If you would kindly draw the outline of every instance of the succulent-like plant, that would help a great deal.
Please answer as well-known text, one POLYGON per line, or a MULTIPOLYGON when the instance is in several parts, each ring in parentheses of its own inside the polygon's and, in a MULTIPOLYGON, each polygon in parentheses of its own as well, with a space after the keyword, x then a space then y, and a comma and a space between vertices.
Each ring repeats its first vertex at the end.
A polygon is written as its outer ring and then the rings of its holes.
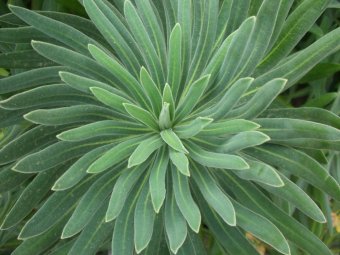
POLYGON ((340 186, 323 166, 324 152, 340 150, 340 118, 329 111, 315 108, 287 108, 277 100, 279 94, 292 86, 322 59, 340 49, 340 29, 335 29, 305 49, 292 53, 294 47, 307 32, 331 1, 325 0, 306 0, 291 10, 294 0, 223 0, 143 0, 129 1, 83 0, 83 4, 90 19, 54 12, 35 12, 19 7, 9 7, 13 13, 0 18, 5 27, 0 30, 1 40, 11 46, 0 63, 4 67, 12 68, 12 76, 0 80, 0 93, 5 98, 0 104, 0 127, 20 126, 19 134, 0 149, 0 190, 5 191, 23 183, 24 188, 2 223, 2 229, 9 229, 28 219, 19 236, 24 241, 12 254, 59 254, 80 255, 93 254, 110 242, 113 255, 148 254, 206 254, 202 240, 207 233, 214 236, 227 254, 258 254, 246 238, 244 232, 249 232, 283 254, 290 254, 290 244, 311 254, 331 254, 330 249, 295 218, 296 208, 316 222, 326 222, 325 216, 308 194, 307 187, 314 187, 336 199, 340 199, 340 186))

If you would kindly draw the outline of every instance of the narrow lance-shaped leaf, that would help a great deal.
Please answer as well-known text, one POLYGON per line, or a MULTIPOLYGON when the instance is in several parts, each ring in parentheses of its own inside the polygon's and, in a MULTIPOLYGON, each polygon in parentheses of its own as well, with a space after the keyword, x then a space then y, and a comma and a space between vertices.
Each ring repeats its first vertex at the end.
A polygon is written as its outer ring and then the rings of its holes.
POLYGON ((290 253, 290 248, 288 243, 284 236, 281 232, 274 224, 264 217, 252 211, 241 205, 237 202, 233 200, 235 207, 236 212, 237 224, 247 231, 248 231, 261 240, 272 246, 274 248, 281 253, 289 255, 290 253))
POLYGON ((245 148, 257 146, 262 144, 270 140, 270 137, 263 133, 258 131, 248 131, 244 132, 241 132, 233 136, 229 139, 220 148, 221 151, 226 153, 235 152, 245 149, 245 148))
POLYGON ((180 89, 182 73, 182 32, 181 27, 179 23, 177 23, 175 27, 173 29, 170 35, 169 43, 168 56, 168 76, 167 81, 171 86, 172 92, 175 99, 176 100, 180 89))
POLYGON ((182 214, 186 220, 191 229, 197 233, 198 233, 200 228, 201 222, 201 216, 200 211, 197 205, 193 199, 191 193, 188 181, 188 177, 180 173, 175 168, 171 167, 173 187, 173 189, 175 196, 176 202, 182 214))
POLYGON ((248 89, 250 85, 254 80, 253 78, 242 78, 237 81, 233 84, 231 86, 224 94, 222 98, 217 102, 217 104, 207 109, 202 107, 204 110, 200 113, 199 114, 204 116, 206 115, 212 118, 217 120, 222 118, 228 114, 234 107, 239 101, 244 92, 248 89))
POLYGON ((188 147, 190 154, 191 158, 197 162, 204 166, 217 168, 228 169, 241 170, 250 168, 249 167, 249 166, 241 157, 234 155, 228 154, 218 153, 207 151, 201 148, 192 142, 188 142, 189 146, 188 147))
POLYGON ((125 109, 123 105, 123 103, 130 103, 131 105, 131 101, 119 95, 113 93, 101 88, 95 87, 90 87, 90 90, 92 93, 99 101, 115 110, 120 112, 124 112, 125 114, 125 109))
POLYGON ((37 29, 46 34, 84 54, 89 55, 87 48, 88 43, 97 44, 97 42, 84 34, 78 30, 64 23, 42 15, 24 8, 19 7, 15 6, 11 6, 11 11, 27 23, 33 26, 37 29))
POLYGON ((84 125, 76 128, 70 129, 59 134, 57 138, 64 141, 80 141, 89 139, 94 137, 107 136, 112 136, 116 135, 118 136, 137 135, 149 131, 149 129, 145 127, 135 123, 124 121, 118 121, 104 120, 102 121, 95 122, 88 124, 84 125))
POLYGON ((331 176, 329 174, 325 168, 312 158, 306 154, 298 150, 289 147, 277 145, 269 144, 271 145, 262 145, 259 147, 250 148, 246 149, 246 153, 263 161, 269 164, 274 165, 287 171, 305 180, 315 186, 326 192, 330 195, 337 199, 340 199, 340 190, 339 185, 335 179, 331 176))
POLYGON ((87 170, 90 165, 99 157, 113 146, 112 144, 108 144, 108 145, 101 146, 86 153, 73 163, 53 185, 52 190, 56 191, 65 190, 70 188, 74 186, 82 180, 87 174, 87 170))
POLYGON ((150 242, 152 237, 154 225, 156 214, 153 208, 152 202, 151 201, 151 197, 149 189, 149 185, 146 183, 143 188, 139 197, 137 201, 136 206, 134 213, 134 237, 135 249, 138 254, 146 248, 150 242))
POLYGON ((121 165, 103 175, 96 181, 92 185, 80 200, 79 203, 70 218, 64 226, 61 238, 63 239, 71 237, 75 235, 81 231, 91 220, 103 203, 107 204, 107 199, 118 176, 121 165))
POLYGON ((150 170, 149 186, 150 188, 151 199, 154 209, 156 213, 160 213, 159 212, 163 204, 166 194, 166 174, 168 167, 169 159, 169 155, 168 151, 164 145, 158 152, 157 154, 150 170))
POLYGON ((163 145, 164 143, 160 136, 159 135, 155 135, 145 140, 137 146, 137 147, 134 151, 129 158, 128 163, 128 167, 130 168, 136 165, 138 165, 144 162, 149 158, 151 154, 163 145))
POLYGON ((159 119, 158 121, 160 129, 166 129, 170 128, 172 123, 171 119, 170 108, 170 104, 166 102, 163 102, 162 108, 160 113, 159 115, 159 119))
POLYGON ((73 73, 62 71, 60 71, 59 74, 60 77, 65 83, 73 88, 91 95, 91 90, 89 89, 93 87, 95 88, 99 88, 120 96, 125 98, 129 97, 123 92, 111 86, 106 83, 96 80, 84 77, 73 73))
POLYGON ((194 82, 193 84, 189 85, 189 89, 186 93, 184 90, 185 95, 181 98, 180 103, 178 107, 178 109, 176 109, 176 117, 175 122, 177 122, 181 120, 191 113, 191 112, 197 104, 199 100, 203 94, 208 84, 210 77, 210 75, 206 75, 194 82))
POLYGON ((163 66, 152 43, 149 35, 145 28, 145 27, 135 8, 131 2, 128 0, 124 4, 124 14, 127 22, 131 30, 133 35, 137 41, 141 44, 142 49, 144 58, 148 65, 148 70, 150 70, 153 79, 159 84, 164 84, 165 80, 163 66))
POLYGON ((88 47, 91 54, 97 61, 99 63, 103 66, 115 76, 120 82, 119 86, 123 91, 127 91, 127 93, 131 95, 144 107, 150 107, 147 101, 143 90, 141 86, 137 80, 133 77, 131 73, 127 70, 112 56, 110 56, 105 52, 96 46, 91 44, 88 47))
POLYGON ((253 181, 266 184, 274 189, 284 186, 284 183, 279 174, 274 168, 269 165, 259 161, 247 159, 246 161, 250 168, 242 171, 234 171, 235 174, 242 179, 247 180, 253 181))
POLYGON ((151 128, 155 130, 157 130, 159 129, 155 117, 149 112, 133 104, 123 104, 124 107, 127 112, 134 118, 140 122, 151 128))
POLYGON ((171 187, 169 187, 165 204, 164 217, 165 232, 169 240, 170 248, 172 252, 176 254, 178 250, 183 244, 187 236, 187 225, 186 221, 178 207, 176 203, 175 197, 171 187))
POLYGON ((189 165, 189 161, 187 157, 183 152, 179 152, 172 149, 170 149, 170 153, 169 153, 171 161, 174 164, 178 171, 187 176, 190 176, 189 165))
POLYGON ((196 119, 188 123, 186 123, 182 125, 178 125, 174 128, 174 132, 180 137, 178 138, 184 138, 182 139, 190 138, 198 134, 207 126, 211 123, 212 123, 213 119, 211 118, 201 117, 197 117, 196 119))
POLYGON ((102 172, 106 170, 125 159, 131 154, 138 145, 139 143, 145 139, 145 136, 137 136, 139 137, 132 138, 116 145, 112 148, 106 152, 92 163, 87 170, 88 173, 92 173, 93 174, 102 172))
POLYGON ((105 220, 107 222, 111 221, 117 218, 117 217, 121 212, 125 204, 127 204, 126 201, 131 191, 142 174, 144 173, 147 166, 145 163, 130 170, 124 169, 122 173, 119 177, 113 189, 110 200, 108 208, 106 213, 105 220))
POLYGON ((323 213, 317 205, 301 188, 286 177, 282 174, 279 175, 281 179, 284 184, 284 186, 278 188, 267 185, 267 183, 263 183, 266 185, 260 185, 265 189, 269 191, 272 194, 282 198, 286 200, 290 203, 295 206, 307 215, 318 222, 325 223, 326 221, 325 217, 323 213))
POLYGON ((236 226, 236 215, 234 207, 231 201, 217 185, 215 180, 209 172, 209 170, 196 164, 193 164, 193 177, 203 196, 208 203, 221 217, 228 225, 232 226, 236 226))
POLYGON ((215 136, 227 136, 233 134, 235 134, 241 132, 249 131, 259 129, 260 125, 250 121, 242 119, 233 119, 229 120, 224 120, 217 122, 212 123, 208 126, 204 128, 200 134, 204 135, 215 136))
POLYGON ((146 176, 140 180, 140 184, 135 186, 130 193, 131 194, 126 194, 126 203, 122 205, 121 213, 119 213, 115 223, 114 228, 111 245, 112 253, 115 254, 121 254, 132 255, 135 253, 134 250, 134 213, 138 199, 140 195, 142 189, 145 185, 147 179, 146 176))
POLYGON ((154 112, 156 116, 160 113, 162 105, 162 97, 158 87, 153 80, 147 71, 144 67, 142 67, 140 73, 140 81, 151 103, 154 112))
POLYGON ((288 80, 279 78, 271 81, 262 86, 250 100, 244 105, 230 112, 226 117, 231 118, 231 117, 238 118, 252 119, 256 117, 264 111, 278 95, 283 89, 288 80))
POLYGON ((163 91, 163 97, 162 101, 165 102, 169 103, 170 115, 171 119, 173 120, 175 117, 175 100, 173 96, 172 91, 169 84, 167 84, 169 83, 165 84, 163 91))
POLYGON ((161 131, 161 133, 160 134, 165 143, 166 143, 172 148, 177 151, 185 153, 188 153, 187 149, 184 146, 179 138, 172 130, 173 129, 168 129, 161 131))

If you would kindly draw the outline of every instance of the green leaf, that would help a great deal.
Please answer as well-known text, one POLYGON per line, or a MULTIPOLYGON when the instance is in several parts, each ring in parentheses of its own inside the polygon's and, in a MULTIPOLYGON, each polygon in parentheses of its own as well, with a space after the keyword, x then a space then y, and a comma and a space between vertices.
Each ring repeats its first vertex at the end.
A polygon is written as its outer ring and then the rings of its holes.
POLYGON ((43 126, 39 125, 17 136, 0 149, 0 164, 3 165, 17 160, 39 148, 42 148, 49 144, 57 141, 55 137, 57 133, 65 129, 65 126, 43 126), (34 139, 34 143, 30 142, 34 139), (17 149, 20 148, 20 150, 17 149))
POLYGON ((188 153, 187 149, 185 148, 180 139, 172 130, 173 129, 168 129, 161 131, 161 133, 160 134, 165 143, 169 145, 172 148, 177 151, 185 153, 188 153))
POLYGON ((169 103, 170 114, 170 118, 173 120, 175 117, 175 101, 172 92, 171 88, 167 82, 163 90, 163 95, 162 100, 163 104, 164 102, 169 103))
POLYGON ((111 221, 117 218, 120 214, 124 206, 124 205, 128 205, 127 201, 126 201, 131 191, 140 177, 144 172, 148 164, 142 164, 130 170, 125 169, 119 177, 113 189, 110 200, 108 208, 106 213, 105 220, 107 222, 111 221))
POLYGON ((236 118, 252 119, 256 117, 269 107, 269 106, 277 97, 284 87, 288 80, 279 78, 278 79, 274 79, 270 81, 257 90, 256 94, 244 105, 230 112, 226 117, 231 118, 231 117, 236 118))
POLYGON ((138 56, 140 53, 133 49, 134 39, 130 34, 125 26, 117 15, 113 11, 113 9, 108 6, 102 1, 84 0, 84 6, 87 13, 95 25, 110 45, 115 51, 126 66, 137 76, 141 66, 138 56))
POLYGON ((59 41, 86 55, 89 55, 87 48, 87 45, 91 43, 93 44, 97 44, 95 40, 92 39, 83 33, 72 27, 64 23, 42 15, 24 8, 13 6, 11 6, 10 9, 14 14, 24 21, 45 34, 46 34, 59 41))
POLYGON ((36 110, 29 113, 24 116, 27 120, 37 124, 50 125, 60 125, 81 122, 89 122, 101 120, 106 119, 110 119, 114 118, 114 112, 106 108, 92 105, 81 105, 77 106, 64 107, 53 109, 46 109, 36 110))
POLYGON ((33 107, 36 108, 54 107, 61 106, 73 105, 82 104, 91 104, 96 103, 91 97, 78 91, 73 89, 66 85, 62 84, 55 84, 49 85, 41 86, 37 88, 30 89, 20 93, 18 93, 10 97, 5 100, 0 101, 0 106, 5 109, 13 110, 18 109, 29 109, 33 107))
POLYGON ((146 29, 144 24, 132 3, 128 0, 124 4, 124 14, 127 22, 132 34, 139 43, 142 53, 152 77, 158 84, 164 84, 165 80, 163 67, 160 58, 157 54, 157 52, 146 29))
POLYGON ((26 69, 39 68, 44 67, 55 66, 56 64, 37 53, 36 51, 32 50, 20 50, 18 51, 2 53, 0 55, 0 66, 3 68, 10 69, 14 69, 19 68, 26 69))
MULTIPOLYGON (((260 130, 269 136, 273 142, 284 144, 290 144, 290 141, 302 141, 295 146, 310 148, 308 143, 312 140, 320 141, 321 145, 314 145, 318 147, 315 149, 320 149, 324 148, 325 144, 335 144, 334 148, 331 149, 340 150, 340 133, 339 129, 326 125, 310 121, 300 120, 296 119, 280 118, 267 118, 263 119, 257 119, 257 123, 258 123, 262 126, 260 130)), ((292 144, 293 146, 296 144, 292 144)))
POLYGON ((15 172, 11 169, 13 165, 12 164, 0 168, 1 169, 0 174, 0 193, 12 190, 23 183, 25 181, 33 176, 32 174, 24 174, 15 172))
MULTIPOLYGON (((76 255, 80 254, 85 255, 91 255, 97 252, 101 248, 103 244, 112 234, 114 226, 113 222, 108 223, 104 221, 105 214, 105 210, 107 205, 106 200, 102 206, 98 209, 96 213, 88 223, 78 237, 74 239, 75 242, 70 250, 67 254, 70 255, 76 255)), ((64 255, 65 253, 59 254, 64 255)))
POLYGON ((233 136, 229 139, 221 146, 220 145, 220 150, 225 153, 237 152, 246 148, 260 145, 270 140, 270 137, 263 133, 258 131, 244 131, 246 132, 241 132, 233 136))
POLYGON ((258 253, 254 247, 250 243, 246 238, 244 234, 239 229, 234 227, 235 226, 230 226, 224 222, 222 218, 213 210, 205 200, 201 194, 199 193, 197 185, 194 185, 195 189, 195 194, 197 194, 197 200, 200 206, 200 209, 204 219, 205 224, 208 226, 210 231, 212 232, 213 236, 220 245, 231 254, 241 254, 258 255, 258 253))
POLYGON ((227 172, 220 172, 222 175, 220 180, 224 182, 224 186, 232 190, 238 201, 242 201, 242 204, 254 212, 262 215, 275 224, 288 240, 302 248, 304 250, 312 254, 323 254, 331 255, 332 253, 323 242, 304 226, 292 217, 281 210, 266 196, 258 189, 254 185, 247 181, 243 181, 235 178, 227 172))
POLYGON ((1 42, 10 43, 30 43, 32 39, 33 40, 49 41, 51 38, 43 33, 34 28, 30 26, 25 27, 4 28, 0 28, 0 40, 1 42))
POLYGON ((101 142, 97 140, 95 141, 88 141, 87 143, 79 142, 74 143, 61 141, 48 146, 41 150, 30 154, 26 156, 19 160, 13 168, 13 170, 18 172, 25 173, 36 173, 48 170, 55 166, 60 165, 68 161, 80 156, 106 142, 99 143, 101 142))
POLYGON ((52 244, 59 240, 60 235, 62 230, 62 227, 65 222, 65 216, 58 224, 54 226, 46 232, 42 234, 28 239, 23 241, 15 250, 12 254, 17 255, 42 254, 46 249, 50 248, 51 244, 52 244))
POLYGON ((152 202, 151 201, 151 197, 149 189, 149 185, 145 184, 139 196, 137 201, 136 206, 134 213, 134 237, 135 249, 138 254, 146 248, 150 242, 152 237, 154 225, 156 214, 153 208, 152 202))
POLYGON ((90 89, 93 87, 98 88, 105 90, 114 94, 116 94, 122 97, 128 97, 126 94, 121 91, 116 89, 110 85, 107 84, 96 80, 91 79, 71 73, 62 71, 59 74, 60 78, 67 84, 73 88, 86 93, 88 94, 92 94, 90 89))
POLYGON ((327 78, 340 71, 340 64, 332 63, 321 63, 317 65, 312 69, 311 69, 309 73, 304 76, 299 82, 300 83, 305 83, 312 82, 316 80, 321 80, 319 79, 327 78))
POLYGON ((114 57, 109 55, 98 47, 91 44, 87 46, 89 50, 94 59, 112 73, 115 78, 115 80, 119 81, 119 84, 116 84, 120 89, 127 92, 128 94, 133 96, 143 107, 148 107, 149 103, 145 100, 146 98, 143 89, 139 83, 128 70, 123 67, 114 57))
POLYGON ((251 121, 240 119, 234 119, 232 120, 224 120, 217 122, 211 123, 208 127, 204 128, 200 135, 217 136, 222 136, 220 135, 227 136, 233 134, 235 134, 241 132, 250 131, 258 129, 261 126, 251 121))
POLYGON ((134 151, 129 158, 128 163, 128 168, 138 165, 146 161, 150 156, 150 155, 164 144, 163 141, 159 135, 153 135, 153 136, 147 139, 140 143, 134 151))
POLYGON ((119 137, 123 136, 132 135, 137 135, 148 131, 150 130, 138 124, 132 123, 133 122, 119 121, 104 120, 102 121, 95 122, 88 124, 84 125, 76 128, 70 129, 61 133, 57 135, 58 139, 65 141, 81 141, 89 139, 94 137, 107 136, 111 136, 115 135, 119 137))
POLYGON ((209 82, 210 76, 211 75, 205 75, 190 85, 188 90, 181 99, 178 107, 176 110, 176 117, 175 121, 176 123, 183 119, 183 118, 187 117, 187 115, 191 113, 191 112, 197 104, 199 100, 203 94, 209 82))
POLYGON ((173 191, 175 195, 176 202, 182 214, 186 220, 191 229, 197 233, 198 233, 200 228, 201 222, 201 216, 200 211, 197 205, 193 199, 191 193, 188 181, 188 178, 172 167, 172 173, 173 191))
POLYGON ((284 184, 284 186, 278 188, 266 185, 260 185, 267 190, 272 194, 282 198, 286 200, 290 203, 295 206, 299 209, 304 213, 313 219, 321 223, 325 223, 326 220, 324 215, 320 209, 316 204, 300 187, 291 181, 286 177, 280 173, 280 177, 284 184))
POLYGON ((276 188, 284 186, 284 183, 280 176, 274 168, 269 165, 259 161, 251 160, 246 160, 250 168, 242 171, 234 171, 235 174, 242 179, 257 182, 261 184, 265 184, 271 187, 274 187, 271 189, 275 190, 276 188))
POLYGON ((155 83, 147 71, 144 67, 142 67, 140 73, 140 82, 142 85, 146 93, 145 93, 148 97, 152 106, 154 112, 157 117, 161 111, 162 103, 162 96, 157 85, 155 83))
POLYGON ((163 102, 163 105, 160 113, 158 122, 159 124, 159 128, 162 129, 167 129, 171 127, 172 123, 170 113, 170 104, 166 102, 163 102))
POLYGON ((246 231, 252 233, 256 237, 268 244, 278 251, 283 254, 290 254, 290 248, 288 243, 284 236, 278 228, 270 221, 266 218, 252 211, 235 201, 233 201, 235 208, 236 214, 237 224, 241 227, 246 231))
POLYGON ((210 206, 214 209, 227 224, 231 226, 236 226, 236 218, 234 206, 230 200, 218 186, 215 179, 213 178, 209 172, 209 170, 203 167, 193 164, 193 169, 192 174, 195 181, 200 190, 201 193, 210 206))
POLYGON ((190 153, 190 157, 201 165, 209 167, 227 169, 241 170, 248 169, 249 165, 240 157, 235 155, 228 154, 218 153, 207 151, 201 148, 195 144, 191 142, 188 142, 188 148, 190 153))
POLYGON ((31 213, 34 208, 39 204, 48 193, 56 179, 60 176, 61 170, 65 170, 63 169, 57 168, 48 173, 44 172, 38 174, 27 186, 23 191, 11 209, 6 216, 1 226, 1 229, 7 229, 20 223, 25 217, 31 213))
POLYGON ((107 170, 116 164, 122 161, 127 158, 133 152, 140 142, 144 140, 146 136, 138 136, 122 142, 114 146, 114 147, 107 151, 101 156, 92 163, 87 170, 88 173, 96 174, 101 172, 107 170))
POLYGON ((280 34, 275 44, 268 55, 262 61, 258 67, 256 71, 261 74, 268 70, 274 66, 281 61, 281 59, 288 55, 303 37, 309 30, 323 12, 327 6, 328 0, 307 0, 298 6, 290 15, 285 22, 280 34))
POLYGON ((202 239, 201 239, 199 235, 189 230, 187 236, 187 238, 183 245, 179 250, 177 254, 180 255, 192 254, 195 255, 207 255, 206 249, 202 239))
POLYGON ((168 191, 166 200, 165 204, 164 217, 165 232, 169 240, 169 247, 175 255, 179 249, 185 241, 187 236, 187 225, 186 221, 178 207, 176 202, 174 194, 171 190, 171 184, 168 191))
MULTIPOLYGON (((211 0, 204 3, 202 13, 202 17, 200 33, 198 39, 197 45, 191 61, 187 79, 187 83, 191 84, 192 81, 198 78, 201 73, 209 60, 210 55, 214 45, 216 36, 218 19, 219 5, 219 0, 211 0)), ((189 24, 183 24, 182 22, 183 34, 187 32, 185 29, 186 26, 189 26, 189 24)), ((189 1, 183 1, 186 5, 190 4, 189 1)), ((190 8, 188 5, 186 8, 190 8)))
POLYGON ((48 43, 32 41, 32 46, 36 52, 49 59, 57 63, 71 68, 75 70, 79 73, 87 77, 94 78, 106 83, 114 85, 113 81, 117 78, 113 75, 103 67, 98 64, 97 62, 90 58, 81 54, 63 47, 48 43))
POLYGON ((113 235, 112 240, 112 253, 115 254, 134 255, 134 213, 136 204, 138 199, 140 195, 141 190, 145 185, 146 179, 144 176, 144 180, 141 180, 140 184, 136 185, 126 200, 126 203, 122 205, 122 209, 121 212, 117 218, 115 223, 113 235))
POLYGON ((156 120, 154 116, 149 112, 143 109, 136 105, 132 104, 128 104, 124 103, 123 105, 126 111, 134 118, 140 122, 153 129, 157 131, 159 128, 156 120))
POLYGON ((196 119, 188 123, 182 124, 183 125, 178 125, 174 128, 174 132, 178 135, 179 138, 185 139, 190 138, 200 133, 206 126, 210 125, 210 123, 214 120, 211 118, 201 117, 197 117, 196 119))
POLYGON ((189 161, 185 154, 183 152, 179 152, 172 149, 170 149, 170 153, 169 153, 171 161, 176 167, 178 171, 187 176, 190 176, 189 165, 189 161))
POLYGON ((3 94, 26 89, 38 86, 43 85, 60 82, 60 79, 58 75, 58 71, 65 70, 65 67, 58 67, 52 66, 54 67, 47 67, 39 68, 31 70, 7 77, 0 79, 0 93, 3 94))
POLYGON ((207 109, 205 109, 199 114, 201 115, 210 117, 217 120, 222 118, 228 114, 234 107, 239 101, 244 92, 246 91, 254 80, 253 78, 243 78, 238 80, 233 84, 231 86, 226 92, 227 93, 223 93, 223 97, 213 106, 207 109))
POLYGON ((340 117, 333 113, 327 110, 313 107, 301 107, 297 108, 283 108, 269 109, 264 112, 260 117, 275 118, 284 118, 297 119, 315 122, 335 127, 335 128, 340 129, 340 117))
POLYGON ((130 101, 124 97, 121 96, 110 92, 104 89, 96 87, 90 87, 90 89, 93 94, 99 101, 115 110, 120 112, 125 113, 125 109, 123 105, 125 103, 131 103, 131 101, 130 101))
POLYGON ((159 21, 157 14, 157 9, 155 9, 152 1, 148 0, 141 0, 135 2, 138 12, 152 43, 163 66, 164 69, 166 65, 166 44, 163 30, 162 29, 162 25, 159 21))
POLYGON ((275 28, 275 24, 279 15, 281 5, 283 4, 282 2, 278 3, 270 0, 264 0, 261 5, 257 14, 256 15, 256 22, 248 43, 248 47, 244 50, 243 58, 241 61, 241 67, 237 77, 240 77, 250 75, 252 74, 257 65, 262 59, 266 53, 272 37, 275 28))
POLYGON ((73 236, 80 232, 91 220, 94 216, 103 203, 107 204, 106 200, 112 191, 112 187, 117 179, 120 172, 122 165, 119 165, 104 175, 94 182, 91 186, 81 198, 72 215, 65 225, 61 237, 63 239, 68 238, 73 236))
POLYGON ((56 192, 48 198, 48 199, 38 211, 30 219, 25 225, 21 231, 19 237, 21 239, 28 239, 35 236, 39 235, 45 232, 54 226, 73 210, 77 202, 80 198, 88 189, 93 183, 97 176, 91 176, 93 177, 86 180, 86 181, 70 190, 56 192), (67 210, 64 209, 67 208, 67 210))
POLYGON ((101 146, 86 153, 82 156, 69 167, 61 177, 57 180, 52 188, 52 190, 59 191, 68 189, 74 186, 82 180, 87 174, 87 170, 92 163, 105 152, 111 148, 112 148, 113 144, 109 144, 107 145, 101 146))
POLYGON ((308 47, 301 51, 295 54, 281 62, 273 69, 271 71, 267 72, 256 78, 254 82, 251 87, 253 89, 261 86, 267 82, 273 79, 278 77, 282 77, 288 80, 285 89, 287 89, 293 85, 312 69, 316 64, 320 62, 325 58, 340 49, 338 41, 340 40, 340 28, 337 28, 321 38, 308 47))
POLYGON ((154 209, 156 213, 159 213, 164 201, 166 194, 166 174, 168 167, 169 159, 169 155, 168 151, 165 146, 159 150, 151 168, 150 171, 149 185, 150 189, 151 199, 154 209))
POLYGON ((283 146, 275 145, 261 145, 261 147, 251 148, 247 149, 246 153, 263 161, 273 166, 275 166, 303 179, 327 193, 336 199, 340 199, 340 190, 339 185, 333 177, 329 175, 329 174, 325 168, 312 158, 306 154, 298 150, 291 148, 283 146))
POLYGON ((167 59, 168 59, 167 67, 168 65, 168 72, 167 83, 170 84, 173 96, 176 101, 177 97, 177 96, 180 90, 182 73, 182 31, 181 27, 179 23, 177 23, 173 29, 170 35, 169 42, 168 55, 167 59))
POLYGON ((248 46, 248 44, 256 22, 256 17, 250 17, 245 20, 235 33, 232 39, 228 48, 227 54, 226 54, 222 65, 220 69, 219 74, 217 78, 215 88, 219 88, 223 87, 231 82, 237 73, 241 69, 243 63, 241 62, 248 46))

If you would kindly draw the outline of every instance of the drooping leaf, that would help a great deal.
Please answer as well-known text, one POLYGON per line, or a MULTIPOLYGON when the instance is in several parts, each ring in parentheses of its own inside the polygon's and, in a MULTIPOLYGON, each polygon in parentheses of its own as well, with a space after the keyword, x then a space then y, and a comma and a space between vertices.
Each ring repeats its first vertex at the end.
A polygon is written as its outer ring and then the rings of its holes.
POLYGON ((182 214, 186 220, 191 229, 197 233, 198 233, 200 228, 201 222, 201 216, 200 211, 197 205, 193 199, 191 193, 188 181, 188 177, 181 174, 177 170, 172 167, 172 173, 173 191, 175 195, 176 202, 182 214))

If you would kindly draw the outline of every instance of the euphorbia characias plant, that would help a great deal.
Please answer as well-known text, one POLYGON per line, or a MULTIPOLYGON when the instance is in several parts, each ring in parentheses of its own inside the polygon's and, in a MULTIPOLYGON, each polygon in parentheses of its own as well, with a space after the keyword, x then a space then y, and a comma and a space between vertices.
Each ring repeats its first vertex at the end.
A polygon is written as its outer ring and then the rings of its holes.
POLYGON ((329 4, 329 0, 305 0, 292 9, 294 0, 125 0, 83 0, 89 19, 62 13, 31 11, 20 7, 10 6, 12 14, 0 16, 2 41, 10 45, 22 45, 6 54, 9 68, 14 70, 11 76, 0 80, 0 93, 3 99, 0 103, 0 127, 18 128, 12 140, 3 142, 0 152, 0 183, 2 192, 19 185, 24 185, 0 226, 4 230, 25 222, 18 238, 24 241, 12 254, 58 254, 79 255, 94 254, 108 242, 113 255, 152 254, 206 254, 202 232, 212 235, 226 254, 259 254, 244 235, 247 231, 282 254, 291 254, 290 245, 309 254, 332 254, 325 244, 293 216, 293 211, 300 211, 314 221, 325 223, 326 217, 304 187, 317 187, 327 196, 340 200, 340 186, 325 168, 322 161, 327 150, 340 151, 340 118, 327 110, 315 108, 288 108, 277 99, 280 94, 292 86, 324 58, 340 49, 340 28, 333 30, 305 49, 292 53, 293 49, 329 4), (288 211, 275 202, 281 200, 290 206, 288 211))

